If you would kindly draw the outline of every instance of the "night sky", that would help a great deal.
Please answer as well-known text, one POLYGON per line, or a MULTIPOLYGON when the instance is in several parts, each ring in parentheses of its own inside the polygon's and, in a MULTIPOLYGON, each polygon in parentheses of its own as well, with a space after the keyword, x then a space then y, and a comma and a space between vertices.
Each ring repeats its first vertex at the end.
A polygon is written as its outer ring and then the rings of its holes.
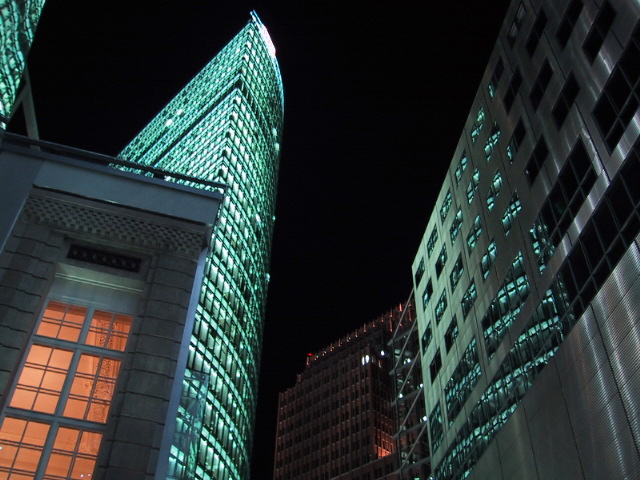
POLYGON ((158 112, 246 23, 253 8, 268 28, 276 48, 285 90, 285 116, 267 318, 254 453, 253 480, 271 479, 278 393, 295 384, 295 375, 303 370, 306 354, 318 350, 407 299, 411 288, 411 264, 508 6, 509 0, 428 2, 421 6, 406 2, 304 1, 290 2, 171 0, 115 0, 109 1, 47 0, 29 60, 41 139, 115 156, 158 112))

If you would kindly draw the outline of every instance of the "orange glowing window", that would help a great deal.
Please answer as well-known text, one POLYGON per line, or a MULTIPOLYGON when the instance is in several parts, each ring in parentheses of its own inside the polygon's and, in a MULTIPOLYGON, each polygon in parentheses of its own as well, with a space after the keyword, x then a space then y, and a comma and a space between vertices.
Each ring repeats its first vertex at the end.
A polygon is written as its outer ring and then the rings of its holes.
POLYGON ((86 354, 82 354, 78 364, 63 415, 68 417, 104 423, 106 422, 120 366, 120 361, 86 354))
POLYGON ((55 301, 50 301, 47 306, 43 315, 42 320, 36 333, 39 335, 75 342, 77 342, 88 310, 86 307, 77 306, 55 301))
POLYGON ((50 426, 43 423, 8 417, 6 417, 0 428, 0 478, 14 480, 30 479, 34 478, 47 436, 49 432, 50 426))
POLYGON ((73 352, 40 345, 33 345, 30 350, 25 364, 20 374, 17 386, 11 399, 10 406, 22 409, 54 414, 63 385, 67 376, 73 352))
POLYGON ((131 326, 132 321, 132 317, 127 315, 123 315, 105 311, 95 311, 92 318, 88 336, 87 334, 86 344, 114 350, 124 351, 131 326))
POLYGON ((57 432, 51 453, 46 468, 44 480, 75 479, 88 479, 92 477, 102 437, 100 433, 85 431, 72 428, 60 427, 57 432))

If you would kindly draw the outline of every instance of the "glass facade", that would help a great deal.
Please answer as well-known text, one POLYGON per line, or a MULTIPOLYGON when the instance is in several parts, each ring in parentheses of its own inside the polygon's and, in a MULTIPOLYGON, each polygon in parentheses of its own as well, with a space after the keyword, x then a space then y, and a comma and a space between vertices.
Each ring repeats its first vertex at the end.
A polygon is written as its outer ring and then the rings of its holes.
POLYGON ((2 24, 0 35, 1 42, 0 59, 0 127, 4 128, 7 121, 11 116, 25 68, 27 55, 30 48, 45 0, 28 0, 24 1, 6 0, 0 0, 0 20, 2 24))
POLYGON ((168 469, 173 478, 188 478, 227 480, 248 479, 265 311, 270 251, 274 221, 278 164, 283 116, 283 91, 275 50, 265 27, 253 13, 250 22, 147 126, 119 155, 126 160, 229 185, 211 241, 189 351, 187 384, 200 374, 209 376, 206 392, 199 405, 200 410, 178 419, 178 430, 192 417, 202 418, 203 427, 195 446, 196 456, 195 470, 191 471, 182 459, 186 449, 174 444, 168 469))

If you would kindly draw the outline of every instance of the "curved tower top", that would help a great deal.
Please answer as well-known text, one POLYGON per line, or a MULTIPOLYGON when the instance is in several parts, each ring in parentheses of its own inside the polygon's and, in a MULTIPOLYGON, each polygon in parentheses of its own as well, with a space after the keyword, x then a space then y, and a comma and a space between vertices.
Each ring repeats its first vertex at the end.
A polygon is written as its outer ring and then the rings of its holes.
POLYGON ((248 479, 256 403, 272 234, 273 230, 280 143, 283 118, 283 88, 274 48, 266 28, 253 11, 250 21, 167 105, 120 154, 122 158, 142 164, 227 184, 228 188, 212 239, 192 335, 181 410, 177 428, 183 438, 172 447, 169 473, 173 478, 220 479, 239 480, 248 479))

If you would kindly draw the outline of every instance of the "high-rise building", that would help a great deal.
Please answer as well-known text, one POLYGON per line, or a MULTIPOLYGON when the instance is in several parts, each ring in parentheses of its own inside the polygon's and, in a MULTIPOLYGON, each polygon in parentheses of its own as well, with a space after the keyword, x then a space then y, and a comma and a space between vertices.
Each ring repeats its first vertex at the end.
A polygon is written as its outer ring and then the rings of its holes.
POLYGON ((640 4, 623 0, 514 0, 510 6, 413 265, 433 474, 436 479, 543 478, 636 478, 640 475, 639 376, 640 220, 640 111, 640 4))
POLYGON ((30 136, 37 136, 31 94, 25 78, 26 70, 26 60, 44 4, 46 0, 0 0, 0 21, 2 25, 0 29, 0 128, 4 129, 14 113, 14 108, 19 100, 19 94, 23 95, 25 99, 25 106, 29 114, 25 116, 30 136))
POLYGON ((274 221, 279 152, 283 117, 283 91, 275 50, 265 27, 254 12, 248 24, 142 131, 121 153, 120 157, 142 165, 155 167, 229 185, 212 240, 189 349, 188 378, 195 393, 182 407, 178 428, 187 428, 194 418, 202 419, 202 430, 196 443, 190 447, 173 445, 169 475, 179 477, 194 466, 189 478, 227 480, 248 479, 253 433, 267 288, 269 280, 269 261, 274 221))
POLYGON ((294 386, 279 394, 274 473, 274 480, 380 480, 394 478, 397 463, 394 440, 395 426, 391 408, 392 388, 390 373, 392 357, 387 345, 405 309, 400 306, 333 343, 317 353, 308 355, 305 369, 298 377, 294 386))

